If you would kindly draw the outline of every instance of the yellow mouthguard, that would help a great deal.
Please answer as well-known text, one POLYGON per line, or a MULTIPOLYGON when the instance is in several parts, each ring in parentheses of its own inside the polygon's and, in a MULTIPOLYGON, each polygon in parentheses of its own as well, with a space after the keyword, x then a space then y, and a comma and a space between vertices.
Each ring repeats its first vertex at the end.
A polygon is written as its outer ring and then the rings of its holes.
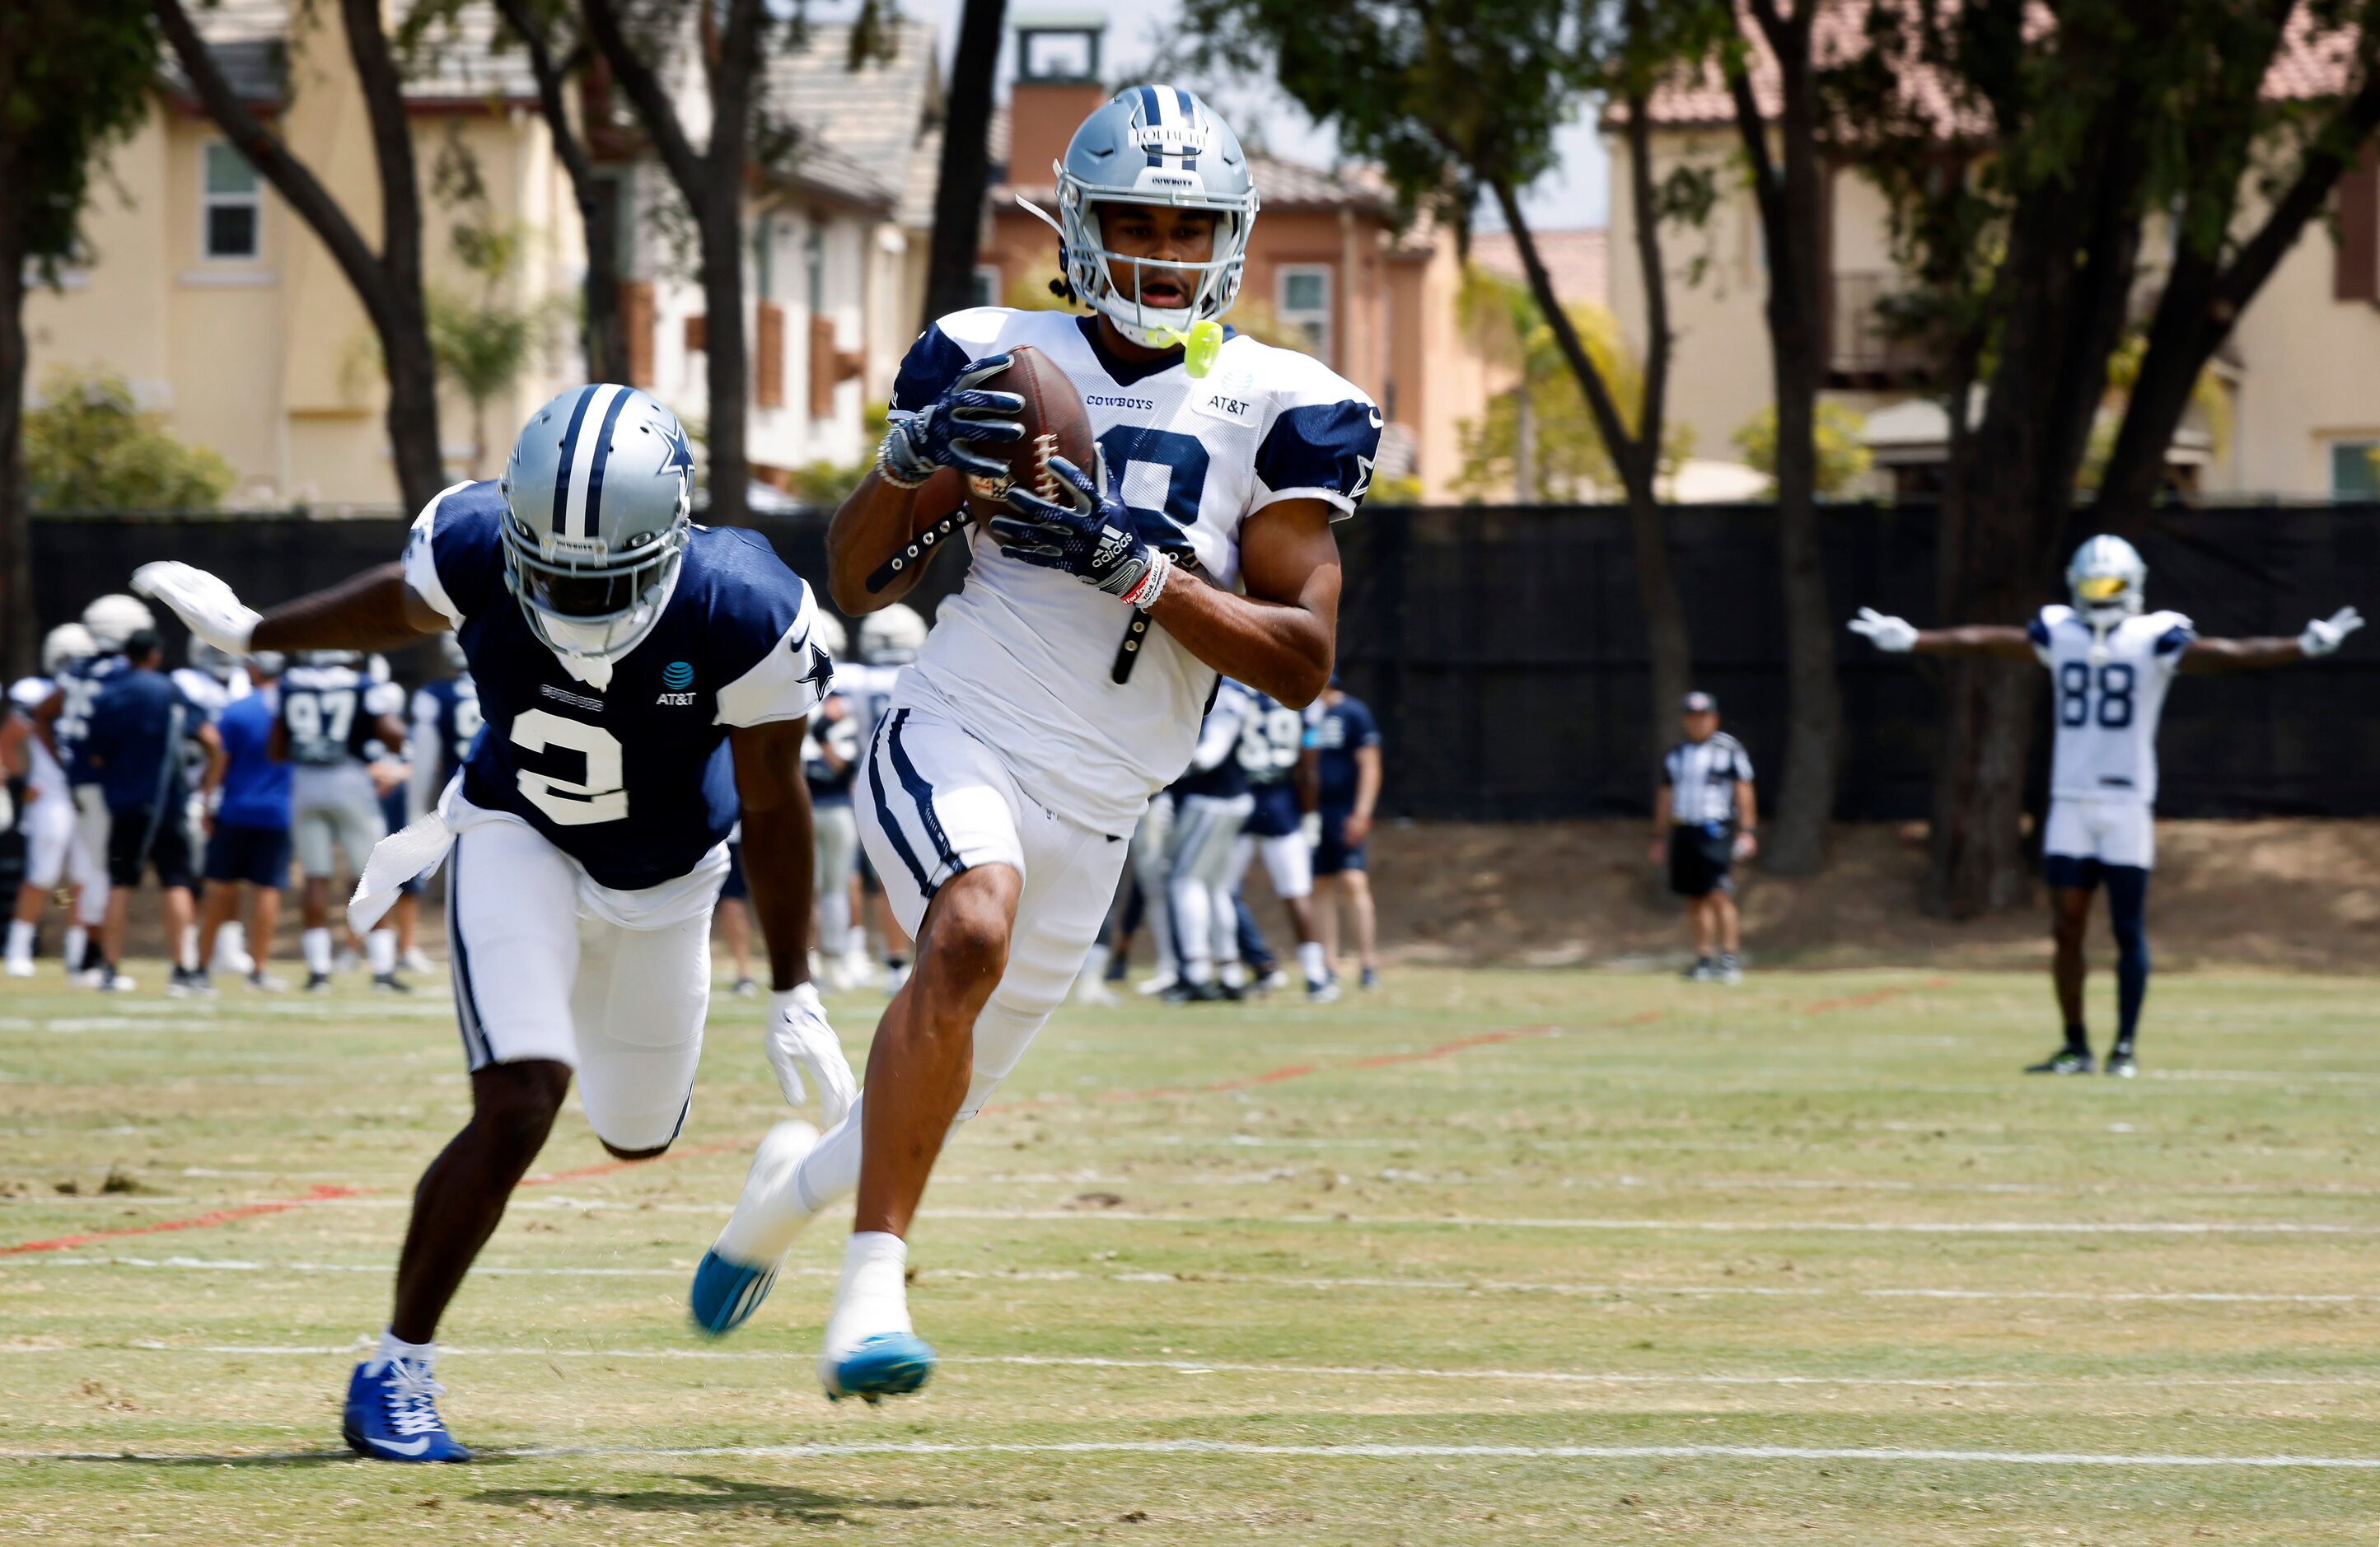
POLYGON ((1222 325, 1211 320, 1202 320, 1193 324, 1187 332, 1162 330, 1156 334, 1161 346, 1182 345, 1184 352, 1184 369, 1192 378, 1200 378, 1209 373, 1217 361, 1224 338, 1222 325))
POLYGON ((2077 585, 2076 589, 2082 598, 2092 601, 2103 601, 2110 599, 2123 592, 2125 583, 2120 576, 2105 575, 2086 577, 2077 585))

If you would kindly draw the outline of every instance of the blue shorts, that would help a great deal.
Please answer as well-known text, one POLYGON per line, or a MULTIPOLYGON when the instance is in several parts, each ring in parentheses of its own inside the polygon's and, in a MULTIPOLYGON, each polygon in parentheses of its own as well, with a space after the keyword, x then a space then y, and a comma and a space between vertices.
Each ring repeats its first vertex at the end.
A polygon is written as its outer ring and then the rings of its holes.
POLYGON ((248 827, 218 822, 208 842, 202 873, 207 881, 227 883, 246 882, 280 890, 285 884, 290 865, 292 839, 289 829, 248 827))
POLYGON ((1243 830, 1248 835, 1257 838, 1281 838, 1299 831, 1301 818, 1295 789, 1290 780, 1284 778, 1254 787, 1255 804, 1243 830))
POLYGON ((1320 835, 1313 856, 1313 871, 1318 877, 1366 869, 1366 842, 1349 846, 1344 840, 1344 825, 1352 814, 1352 808, 1326 806, 1320 810, 1320 835))
POLYGON ((739 842, 728 845, 729 869, 723 880, 720 895, 720 900, 743 900, 748 898, 748 888, 742 860, 743 847, 739 842))

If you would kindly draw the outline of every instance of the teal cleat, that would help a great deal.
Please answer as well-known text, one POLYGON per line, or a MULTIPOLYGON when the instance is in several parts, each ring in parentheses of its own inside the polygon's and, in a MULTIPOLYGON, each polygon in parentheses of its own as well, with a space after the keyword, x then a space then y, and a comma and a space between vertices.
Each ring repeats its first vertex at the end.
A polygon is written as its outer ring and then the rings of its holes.
POLYGON ((821 1384, 830 1401, 856 1396, 875 1406, 883 1396, 912 1394, 927 1384, 936 1365, 936 1356, 932 1348, 912 1333, 887 1333, 868 1338, 840 1359, 823 1355, 818 1367, 821 1384))
POLYGON ((714 1336, 722 1335, 743 1324, 766 1299, 779 1272, 779 1262, 759 1264, 740 1263, 722 1255, 715 1246, 705 1253, 693 1278, 689 1297, 690 1315, 698 1330, 714 1336))

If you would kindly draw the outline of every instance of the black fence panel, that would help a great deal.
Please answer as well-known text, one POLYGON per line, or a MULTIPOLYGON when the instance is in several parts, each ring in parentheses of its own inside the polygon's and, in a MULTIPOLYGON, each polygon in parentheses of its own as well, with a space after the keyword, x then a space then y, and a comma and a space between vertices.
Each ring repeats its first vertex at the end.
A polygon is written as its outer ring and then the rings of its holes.
MULTIPOLYGON (((1507 820, 1641 814, 1650 808, 1655 728, 1647 724, 1648 671, 1624 512, 1613 507, 1372 508, 1338 528, 1346 571, 1339 661, 1347 687, 1374 706, 1387 740, 1386 811, 1431 818, 1507 820)), ((2380 628, 2328 661, 2235 677, 2193 677, 2176 685, 2164 716, 2161 810, 2175 816, 2372 815, 2380 804, 2380 628)), ((2380 505, 2169 509, 2143 542, 2152 605, 2189 612, 2204 635, 2295 635, 2308 619, 2351 602, 2380 614, 2380 505)), ((180 558, 222 574, 256 605, 266 606, 396 557, 404 544, 404 520, 274 517, 49 517, 33 524, 43 628, 66 621, 150 558, 180 558)), ((1669 513, 1671 556, 1684 596, 1700 685, 1714 693, 1776 795, 1786 719, 1783 622, 1772 507, 1677 506, 1669 513)), ((1838 813, 1856 820, 1924 816, 1939 736, 1938 663, 1882 656, 1847 631, 1837 635, 1847 728, 1838 813)), ((1825 557, 1833 611, 1845 620, 1862 604, 1937 624, 1936 519, 1929 506, 1847 504, 1825 512, 1825 557)), ((815 580, 825 574, 822 516, 754 520, 796 572, 815 580)), ((926 614, 964 578, 965 558, 942 558, 910 598, 926 614)), ((431 667, 422 651, 395 664, 408 678, 431 667)), ((2036 787, 2046 780, 2046 733, 2035 739, 2036 787)), ((2044 574, 2042 600, 2063 598, 2058 574, 2044 574)))

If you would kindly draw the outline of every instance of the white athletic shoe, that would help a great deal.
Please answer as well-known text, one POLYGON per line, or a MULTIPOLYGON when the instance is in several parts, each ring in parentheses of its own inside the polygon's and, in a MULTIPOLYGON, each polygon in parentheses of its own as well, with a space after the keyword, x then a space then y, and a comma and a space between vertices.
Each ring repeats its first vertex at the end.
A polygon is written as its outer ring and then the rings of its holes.
POLYGON ((863 989, 871 985, 875 975, 875 963, 865 950, 844 953, 842 959, 841 967, 844 985, 851 989, 863 989))
POLYGON ((399 959, 398 967, 404 971, 419 974, 431 974, 437 970, 435 964, 419 947, 416 946, 404 953, 399 959))
POLYGON ((749 1317, 770 1291, 787 1250, 814 1214, 802 1203, 795 1172, 819 1142, 820 1131, 806 1120, 791 1119, 776 1124, 759 1143, 730 1221, 699 1263, 689 1294, 690 1313, 698 1328, 716 1336, 735 1329, 749 1317))
POLYGON ((1146 997, 1155 997, 1162 995, 1175 986, 1180 980, 1175 973, 1166 973, 1151 976, 1135 985, 1135 993, 1146 997))
POLYGON ((5 972, 6 976, 14 978, 29 978, 35 975, 35 968, 31 959, 8 959, 5 964, 5 972))
POLYGON ((1078 977, 1072 992, 1073 1001, 1079 1005, 1097 1008, 1112 1008, 1122 1005, 1122 999, 1094 973, 1087 973, 1078 977))

